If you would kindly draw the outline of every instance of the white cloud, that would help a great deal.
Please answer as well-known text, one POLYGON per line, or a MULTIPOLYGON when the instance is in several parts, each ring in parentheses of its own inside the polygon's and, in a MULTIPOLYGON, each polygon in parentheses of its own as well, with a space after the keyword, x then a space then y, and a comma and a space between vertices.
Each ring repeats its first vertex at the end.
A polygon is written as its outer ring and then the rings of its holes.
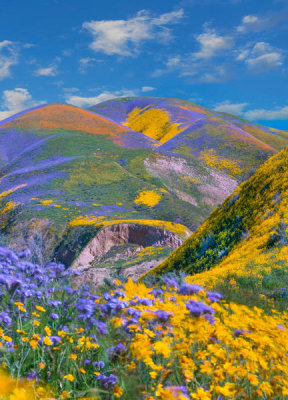
POLYGON ((283 64, 284 57, 281 50, 273 47, 267 42, 257 42, 252 48, 248 49, 241 50, 236 58, 237 61, 244 61, 251 72, 258 73, 263 73, 279 67, 283 64))
POLYGON ((58 75, 58 66, 61 61, 61 59, 60 57, 56 57, 54 62, 49 65, 50 66, 45 67, 41 67, 37 69, 34 73, 35 76, 40 76, 53 77, 57 75, 58 75))
POLYGON ((228 100, 216 104, 214 108, 215 111, 221 112, 225 112, 231 114, 240 116, 245 118, 249 120, 259 121, 260 120, 268 121, 269 120, 288 120, 288 106, 279 107, 275 109, 258 109, 244 110, 248 107, 248 103, 242 102, 244 103, 233 103, 228 100))
POLYGON ((125 89, 121 90, 112 92, 108 91, 105 91, 96 96, 88 97, 79 96, 75 95, 68 95, 65 99, 66 103, 85 108, 85 107, 89 107, 102 102, 116 98, 121 97, 133 97, 139 95, 139 90, 132 90, 125 89))
POLYGON ((265 72, 278 67, 282 65, 283 63, 282 59, 283 59, 281 54, 276 52, 269 52, 271 53, 264 54, 260 56, 253 58, 247 60, 247 63, 250 68, 251 69, 255 72, 265 72))
POLYGON ((156 78, 165 74, 170 73, 177 73, 181 77, 190 77, 190 82, 197 83, 218 83, 230 80, 233 74, 229 65, 224 63, 216 65, 210 62, 212 60, 195 60, 194 53, 182 56, 169 57, 165 64, 165 67, 161 69, 157 69, 152 73, 152 77, 156 78))
POLYGON ((261 25, 261 19, 259 19, 259 17, 255 15, 247 15, 242 18, 242 20, 241 24, 237 27, 237 31, 241 33, 243 33, 255 30, 255 27, 259 26, 260 23, 261 25))
POLYGON ((84 57, 86 58, 81 58, 79 61, 79 72, 83 74, 86 72, 87 68, 91 66, 97 61, 99 61, 95 59, 97 58, 91 57, 84 57))
POLYGON ((39 68, 35 71, 34 75, 37 76, 56 76, 58 74, 57 67, 56 65, 52 65, 48 67, 39 68))
POLYGON ((92 34, 93 40, 90 46, 92 50, 110 55, 131 56, 135 55, 139 51, 139 47, 141 43, 147 40, 158 40, 166 43, 171 37, 171 33, 167 25, 179 23, 184 14, 183 10, 181 8, 180 10, 162 14, 158 17, 152 17, 148 11, 144 10, 138 12, 135 17, 125 20, 105 20, 84 22, 82 26, 92 34))
POLYGON ((11 76, 11 72, 10 68, 14 65, 18 64, 18 52, 16 48, 16 46, 14 42, 7 40, 3 40, 5 41, 0 42, 0 80, 8 77, 11 76))
POLYGON ((53 77, 57 75, 58 75, 58 67, 61 61, 61 59, 58 55, 54 60, 55 61, 46 67, 40 67, 35 70, 34 75, 36 76, 40 76, 53 77))
POLYGON ((2 106, 2 110, 0 110, 0 120, 7 118, 12 115, 31 107, 44 103, 44 101, 35 101, 32 97, 28 90, 23 88, 16 88, 12 90, 7 90, 3 91, 2 99, 3 97, 2 106))
POLYGON ((153 72, 152 77, 158 77, 166 73, 176 72, 180 76, 192 77, 195 83, 216 83, 225 81, 231 78, 231 69, 226 63, 225 58, 231 54, 226 52, 233 47, 234 43, 233 37, 228 35, 220 35, 213 29, 208 28, 204 25, 204 32, 196 36, 196 40, 200 46, 199 51, 189 53, 182 55, 176 55, 169 57, 165 63, 164 68, 157 69, 153 72), (218 56, 224 57, 218 64, 212 63, 212 59, 218 56))
POLYGON ((288 105, 286 106, 280 107, 276 109, 256 109, 248 111, 244 114, 247 119, 258 120, 288 120, 288 105))
POLYGON ((148 92, 156 90, 155 89, 155 87, 149 86, 142 86, 141 91, 144 92, 148 92))
POLYGON ((199 74, 197 78, 197 82, 210 83, 219 83, 224 82, 230 79, 232 75, 232 73, 227 65, 219 65, 215 66, 206 66, 206 73, 204 70, 203 73, 199 74))
POLYGON ((214 110, 219 112, 223 112, 236 115, 243 115, 243 112, 244 108, 249 104, 247 103, 232 103, 229 101, 225 101, 218 103, 214 108, 214 110))
POLYGON ((23 48, 27 49, 35 47, 37 47, 37 45, 32 43, 25 43, 23 46, 23 48))
POLYGON ((265 16, 259 16, 251 14, 247 15, 243 17, 241 23, 237 28, 237 32, 242 33, 257 32, 271 28, 274 25, 281 21, 284 17, 285 12, 283 13, 271 13, 265 16))
POLYGON ((211 58, 215 56, 219 53, 232 48, 234 42, 232 36, 222 36, 218 35, 214 29, 206 29, 204 33, 198 35, 196 38, 200 45, 200 51, 194 53, 194 57, 199 58, 206 59, 211 58))

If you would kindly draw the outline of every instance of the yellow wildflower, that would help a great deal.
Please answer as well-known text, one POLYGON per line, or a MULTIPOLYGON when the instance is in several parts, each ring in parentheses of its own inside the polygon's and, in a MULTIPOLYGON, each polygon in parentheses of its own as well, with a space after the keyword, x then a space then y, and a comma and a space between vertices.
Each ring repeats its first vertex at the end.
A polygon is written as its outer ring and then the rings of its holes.
POLYGON ((41 316, 37 313, 35 312, 31 312, 33 313, 31 314, 37 318, 41 316))
POLYGON ((45 336, 44 339, 44 344, 48 346, 51 346, 53 343, 49 337, 47 336, 45 336))
POLYGON ((51 336, 52 332, 51 330, 47 325, 46 327, 45 325, 44 330, 47 336, 51 336))
POLYGON ((210 400, 211 398, 211 394, 207 391, 206 391, 201 387, 199 388, 198 388, 196 392, 192 393, 191 394, 192 399, 201 400, 210 400))
POLYGON ((45 308, 44 308, 41 306, 36 305, 35 307, 37 311, 42 312, 46 312, 45 308))
POLYGON ((123 388, 118 385, 115 385, 113 391, 113 393, 116 398, 120 398, 122 395, 124 391, 123 392, 123 388))
POLYGON ((253 374, 248 373, 250 374, 248 374, 248 379, 251 385, 253 386, 257 386, 259 382, 257 376, 253 374))
POLYGON ((30 346, 34 349, 36 349, 38 345, 38 340, 33 339, 31 340, 30 341, 30 346))
POLYGON ((168 358, 169 357, 171 353, 171 349, 168 342, 163 341, 158 341, 153 344, 153 347, 156 353, 159 354, 163 355, 164 358, 168 358))
POLYGON ((71 397, 70 393, 64 390, 61 395, 60 394, 61 399, 67 399, 71 398, 71 397))
POLYGON ((9 336, 3 336, 3 340, 7 342, 12 342, 12 338, 9 336))
POLYGON ((64 378, 65 379, 71 382, 72 382, 76 379, 75 378, 72 374, 67 374, 69 375, 65 375, 64 378))
POLYGON ((22 335, 23 333, 23 335, 27 333, 23 330, 17 329, 16 331, 17 333, 22 335))

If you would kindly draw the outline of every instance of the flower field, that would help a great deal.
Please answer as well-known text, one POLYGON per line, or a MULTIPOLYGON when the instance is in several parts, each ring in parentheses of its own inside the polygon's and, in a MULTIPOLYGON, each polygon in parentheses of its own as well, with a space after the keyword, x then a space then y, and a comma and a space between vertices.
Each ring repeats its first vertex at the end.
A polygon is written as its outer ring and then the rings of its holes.
POLYGON ((236 117, 214 112, 184 100, 148 98, 123 98, 102 103, 87 111, 72 106, 55 104, 38 107, 10 118, 1 124, 0 223, 0 243, 14 249, 0 248, 0 399, 11 400, 45 399, 164 400, 288 399, 287 231, 287 149, 263 163, 288 143, 287 133, 259 126, 236 117), (118 225, 130 224, 167 230, 184 240, 195 230, 191 237, 151 273, 136 283, 120 274, 124 265, 134 268, 136 263, 145 264, 170 254, 172 248, 159 242, 159 235, 141 249, 136 242, 118 243, 113 235, 118 225), (106 278, 102 286, 80 283, 79 272, 70 267, 85 248, 83 270, 112 270, 113 264, 120 279, 106 278), (90 245, 97 235, 105 237, 108 232, 111 243, 122 244, 119 251, 112 246, 97 263, 98 252, 90 266, 90 245), (255 174, 220 205, 241 181, 252 175, 261 164, 255 174))
POLYGON ((206 292, 200 285, 190 284, 179 278, 164 277, 157 286, 149 284, 117 281, 93 291, 89 286, 76 287, 73 283, 73 271, 53 262, 43 268, 30 262, 28 250, 16 254, 3 246, 0 250, 0 288, 1 292, 0 333, 0 360, 4 372, 0 375, 0 396, 4 399, 42 399, 46 398, 65 399, 141 399, 146 400, 169 399, 288 399, 288 315, 272 309, 269 316, 259 308, 250 308, 225 301, 219 292, 206 292))

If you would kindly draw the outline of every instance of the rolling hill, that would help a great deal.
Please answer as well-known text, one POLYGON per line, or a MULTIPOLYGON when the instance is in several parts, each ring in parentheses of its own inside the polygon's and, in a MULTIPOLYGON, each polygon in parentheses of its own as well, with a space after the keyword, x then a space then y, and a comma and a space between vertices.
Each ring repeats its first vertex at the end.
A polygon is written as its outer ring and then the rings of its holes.
POLYGON ((18 114, 0 123, 0 222, 2 235, 15 239, 20 247, 27 243, 35 247, 35 254, 43 253, 45 260, 53 257, 69 266, 73 261, 82 270, 106 270, 112 267, 119 272, 131 266, 127 260, 133 260, 141 266, 139 274, 152 267, 158 260, 162 260, 181 243, 209 216, 214 208, 225 200, 241 182, 251 175, 264 161, 288 143, 288 133, 259 126, 232 116, 219 114, 189 102, 173 99, 147 98, 122 98, 100 104, 88 110, 64 104, 47 104, 18 114), (110 244, 104 252, 102 242, 108 238, 110 244), (92 238, 98 246, 91 250, 92 238), (94 254, 96 248, 101 250, 99 254, 94 254), (95 255, 87 258, 88 253, 95 255))
MULTIPOLYGON (((171 271, 184 271, 194 276, 189 278, 191 282, 204 285, 208 287, 214 287, 220 284, 233 287, 237 281, 247 282, 243 279, 254 280, 254 291, 273 273, 287 267, 288 255, 288 219, 287 215, 288 199, 288 147, 265 162, 249 180, 243 183, 228 197, 220 208, 216 209, 188 240, 168 257, 169 258, 150 272, 158 275, 171 271)), ((282 277, 282 286, 287 281, 282 277)))

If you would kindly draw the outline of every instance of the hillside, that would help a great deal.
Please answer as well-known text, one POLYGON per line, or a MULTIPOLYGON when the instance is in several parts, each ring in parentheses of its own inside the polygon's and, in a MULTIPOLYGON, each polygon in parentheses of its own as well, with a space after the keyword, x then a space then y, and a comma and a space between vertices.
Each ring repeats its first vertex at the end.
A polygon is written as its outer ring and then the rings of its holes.
POLYGON ((80 269, 94 276, 111 271, 120 271, 135 274, 135 270, 130 271, 131 264, 138 266, 136 275, 141 274, 164 259, 206 219, 215 207, 220 204, 231 194, 238 184, 252 174, 264 160, 278 151, 287 139, 287 134, 245 122, 247 128, 243 129, 243 123, 235 117, 217 115, 213 112, 188 102, 174 99, 133 98, 129 99, 119 99, 98 105, 89 111, 65 104, 48 104, 20 113, 0 123, 0 192, 1 234, 16 241, 20 247, 28 243, 39 254, 44 254, 42 262, 55 258, 68 266, 74 261, 80 269), (92 251, 89 243, 94 237, 97 246, 92 251), (96 249, 101 249, 100 256, 96 256, 96 249), (94 252, 95 258, 85 256, 94 252), (109 246, 102 245, 109 238, 109 246), (256 134, 248 133, 253 128, 256 134))
POLYGON ((131 129, 144 133, 158 141, 158 152, 181 154, 198 159, 234 177, 239 178, 250 172, 251 165, 257 160, 266 158, 287 145, 288 133, 275 129, 262 126, 232 115, 216 112, 191 102, 178 99, 168 99, 149 97, 142 97, 138 98, 124 98, 112 100, 93 106, 91 110, 131 129))
MULTIPOLYGON (((189 277, 190 281, 212 287, 218 284, 235 285, 235 281, 240 277, 254 280, 259 285, 275 271, 287 265, 288 255, 287 227, 288 223, 287 212, 288 202, 288 150, 287 148, 265 162, 249 180, 241 184, 219 209, 215 210, 211 215, 186 242, 175 251, 161 264, 151 271, 155 274, 162 274, 171 271, 184 271, 195 276, 189 277)), ((281 284, 285 284, 285 278, 281 284)))

